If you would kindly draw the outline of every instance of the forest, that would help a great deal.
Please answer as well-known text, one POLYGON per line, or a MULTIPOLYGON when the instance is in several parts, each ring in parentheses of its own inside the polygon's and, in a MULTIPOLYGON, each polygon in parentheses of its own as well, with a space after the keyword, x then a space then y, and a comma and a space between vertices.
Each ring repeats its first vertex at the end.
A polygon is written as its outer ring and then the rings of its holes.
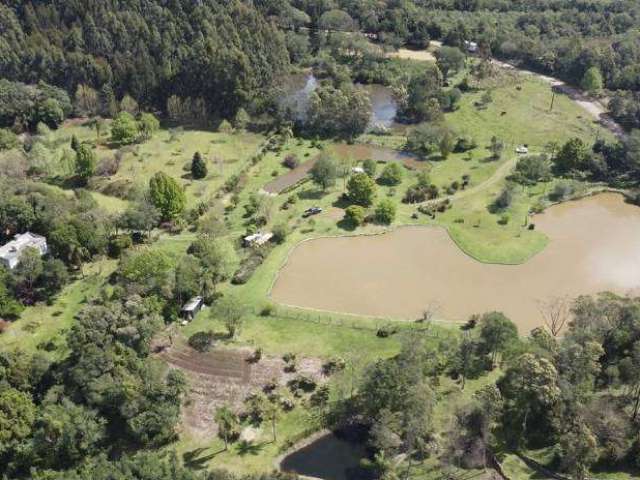
MULTIPOLYGON (((462 47, 465 41, 476 41, 483 55, 509 60, 580 85, 587 81, 593 89, 611 92, 611 114, 628 129, 640 125, 640 109, 638 105, 640 42, 637 32, 640 9, 635 1, 528 1, 510 2, 482 0, 454 1, 415 1, 325 0, 317 2, 274 0, 217 2, 213 0, 194 2, 138 0, 134 2, 64 1, 3 2, 0 11, 3 33, 0 39, 0 71, 5 79, 27 83, 47 82, 73 95, 80 84, 93 89, 108 113, 108 103, 128 95, 145 108, 167 112, 167 100, 173 96, 186 101, 204 101, 206 114, 230 119, 241 106, 253 113, 265 113, 273 108, 265 94, 292 62, 305 64, 330 40, 319 31, 361 31, 376 35, 381 45, 425 47, 432 40, 440 40, 449 46, 462 47)), ((365 50, 361 69, 355 69, 353 75, 363 82, 382 67, 365 50)), ((359 48, 356 38, 346 40, 359 48)))

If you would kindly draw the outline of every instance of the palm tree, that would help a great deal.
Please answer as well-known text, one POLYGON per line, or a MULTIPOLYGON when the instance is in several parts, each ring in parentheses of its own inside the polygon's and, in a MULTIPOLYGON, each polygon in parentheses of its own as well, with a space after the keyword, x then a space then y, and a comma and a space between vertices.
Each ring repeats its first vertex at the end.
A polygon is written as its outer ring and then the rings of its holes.
POLYGON ((222 406, 216 410, 214 419, 218 426, 218 435, 223 438, 225 445, 225 450, 228 450, 228 446, 229 438, 236 434, 239 423, 236 414, 227 406, 222 406))
POLYGON ((266 406, 264 411, 265 417, 271 421, 272 425, 273 443, 276 443, 277 439, 277 435, 276 426, 280 411, 279 408, 278 400, 273 402, 269 402, 266 406))

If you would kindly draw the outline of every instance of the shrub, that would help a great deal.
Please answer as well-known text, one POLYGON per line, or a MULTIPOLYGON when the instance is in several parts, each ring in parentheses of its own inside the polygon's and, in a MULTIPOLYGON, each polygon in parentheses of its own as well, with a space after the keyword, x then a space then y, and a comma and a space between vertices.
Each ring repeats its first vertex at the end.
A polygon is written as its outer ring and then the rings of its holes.
POLYGON ((205 352, 209 350, 212 344, 213 340, 213 334, 210 330, 206 332, 197 332, 189 337, 188 342, 191 347, 196 350, 200 352, 205 352))
POLYGON ((289 387, 292 391, 301 390, 308 393, 316 389, 317 384, 315 380, 308 376, 302 375, 298 375, 287 383, 289 387))
POLYGON ((19 145, 19 141, 17 135, 10 130, 2 128, 4 129, 0 129, 0 150, 7 150, 15 148, 19 145))
POLYGON ((346 366, 345 360, 339 357, 328 360, 322 366, 322 370, 324 375, 331 375, 340 371, 344 370, 346 366))
POLYGON ((362 225, 365 221, 366 216, 366 212, 364 208, 358 205, 350 205, 345 211, 344 220, 351 225, 355 227, 362 225))
POLYGON ((111 124, 111 134, 113 142, 118 142, 122 144, 129 144, 133 143, 137 140, 139 133, 139 126, 134 117, 129 112, 121 112, 111 124))
POLYGON ((552 191, 549 195, 549 198, 554 201, 560 201, 569 198, 575 191, 573 185, 567 182, 562 182, 555 185, 552 191))
POLYGON ((255 349, 250 358, 251 363, 257 363, 261 360, 263 355, 263 349, 259 347, 255 349))
POLYGON ((391 224, 395 220, 396 212, 396 205, 392 200, 388 199, 382 199, 378 204, 375 209, 375 214, 374 214, 376 221, 382 224, 391 224))
POLYGON ((379 328, 376 333, 376 336, 380 338, 386 338, 397 333, 398 330, 396 326, 392 325, 388 325, 379 328))
POLYGON ((389 162, 385 167, 382 172, 378 180, 381 184, 390 186, 397 185, 402 182, 403 171, 402 166, 397 162, 389 162))
POLYGON ((455 145, 454 152, 459 153, 466 152, 474 149, 477 147, 477 143, 473 137, 466 135, 458 138, 455 145))
POLYGON ((295 372, 297 368, 297 359, 295 354, 293 353, 285 353, 282 358, 285 363, 285 367, 284 368, 285 372, 295 372))
POLYGON ((260 422, 263 420, 267 406, 269 401, 265 395, 265 394, 260 392, 251 395, 247 398, 245 402, 247 411, 247 415, 255 422, 260 422))
POLYGON ((284 222, 278 224, 274 226, 272 230, 273 236, 273 241, 279 244, 283 243, 286 239, 289 233, 289 226, 284 222))
POLYGON ((493 202, 493 210, 502 210, 506 209, 510 207, 513 201, 514 197, 514 188, 510 185, 506 185, 503 189, 493 202))
POLYGON ((501 215, 498 221, 498 224, 502 225, 506 225, 509 223, 510 219, 510 215, 508 214, 505 214, 501 215))
POLYGON ((313 392, 309 398, 310 404, 315 407, 321 407, 326 405, 329 401, 330 391, 328 385, 322 385, 313 392))
POLYGON ((115 237, 110 240, 108 246, 108 253, 110 257, 115 258, 119 258, 125 250, 131 247, 133 242, 130 235, 124 234, 115 237))
POLYGON ((240 182, 241 179, 239 175, 235 174, 231 176, 225 181, 225 182, 223 186, 223 190, 228 193, 235 192, 236 194, 239 188, 240 182))
POLYGON ((366 159, 363 163, 362 167, 364 171, 369 177, 373 178, 376 174, 377 166, 376 162, 372 159, 366 159))
POLYGON ((229 121, 225 120, 224 120, 218 125, 218 130, 220 133, 224 133, 228 134, 233 132, 233 127, 229 121))
POLYGON ((287 210, 290 206, 296 204, 298 200, 298 195, 296 194, 291 194, 283 204, 282 207, 283 210, 287 210))
POLYGON ((299 166, 300 162, 298 158, 295 154, 290 154, 285 157, 283 161, 283 165, 288 168, 293 169, 299 166))
POLYGON ((260 316, 267 317, 272 316, 275 311, 275 308, 273 304, 269 303, 268 303, 264 305, 260 311, 260 316))
POLYGON ((416 184, 408 188, 403 198, 403 203, 419 203, 429 199, 437 198, 439 194, 438 187, 431 183, 426 172, 421 172, 418 176, 418 180, 416 184))

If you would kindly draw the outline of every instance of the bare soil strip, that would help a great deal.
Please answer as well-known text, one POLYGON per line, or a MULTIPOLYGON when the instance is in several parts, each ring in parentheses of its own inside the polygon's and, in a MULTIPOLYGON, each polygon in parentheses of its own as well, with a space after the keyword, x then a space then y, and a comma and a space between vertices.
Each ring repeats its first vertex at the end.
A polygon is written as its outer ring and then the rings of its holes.
POLYGON ((276 178, 264 186, 263 190, 271 194, 278 194, 299 182, 306 177, 317 161, 317 157, 303 163, 289 172, 276 178))

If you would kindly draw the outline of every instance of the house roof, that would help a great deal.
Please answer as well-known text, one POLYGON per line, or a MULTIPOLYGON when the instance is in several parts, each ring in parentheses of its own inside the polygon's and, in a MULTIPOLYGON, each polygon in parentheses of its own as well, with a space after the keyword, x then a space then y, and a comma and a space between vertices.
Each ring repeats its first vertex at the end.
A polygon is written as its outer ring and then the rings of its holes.
POLYGON ((28 247, 38 247, 46 242, 46 238, 42 236, 28 232, 21 234, 16 234, 13 240, 0 247, 0 258, 1 258, 7 261, 11 261, 15 259, 18 259, 23 250, 28 247))
POLYGON ((182 311, 192 311, 199 307, 203 300, 202 296, 197 296, 192 298, 182 307, 182 311))

